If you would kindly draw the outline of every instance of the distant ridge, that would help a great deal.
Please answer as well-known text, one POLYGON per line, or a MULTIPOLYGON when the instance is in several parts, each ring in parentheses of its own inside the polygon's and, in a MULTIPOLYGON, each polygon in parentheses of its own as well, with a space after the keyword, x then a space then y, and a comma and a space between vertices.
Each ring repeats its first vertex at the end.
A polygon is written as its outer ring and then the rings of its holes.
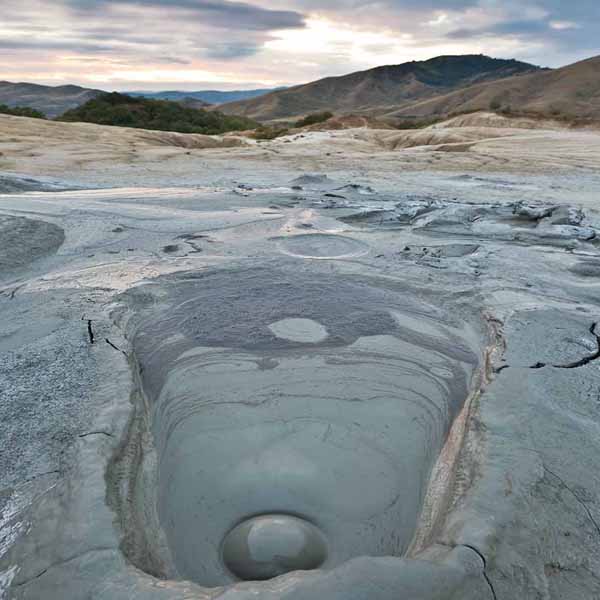
POLYGON ((491 58, 483 55, 465 55, 461 56, 443 56, 424 61, 414 61, 402 64, 383 66, 338 77, 332 77, 270 93, 260 97, 226 104, 219 107, 223 112, 242 115, 262 121, 298 118, 309 113, 328 110, 340 114, 359 113, 382 114, 396 110, 403 106, 444 94, 473 84, 491 81, 522 74, 540 71, 539 67, 512 59, 508 60, 491 58))
POLYGON ((99 90, 85 88, 73 85, 54 86, 47 86, 29 83, 13 83, 5 81, 0 81, 0 103, 12 107, 20 106, 33 108, 52 118, 61 115, 66 111, 79 106, 103 93, 99 90))
MULTIPOLYGON (((63 114, 67 111, 78 107, 106 92, 101 90, 86 88, 74 85, 50 86, 22 82, 16 83, 5 81, 0 81, 0 103, 12 107, 21 106, 33 108, 40 111, 50 118, 54 118, 63 114)), ((202 108, 211 105, 257 97, 283 88, 262 89, 231 91, 222 91, 212 90, 191 92, 181 91, 149 92, 133 92, 126 94, 132 96, 175 101, 189 108, 202 108)))
POLYGON ((206 90, 204 91, 172 91, 150 92, 141 91, 123 92, 130 96, 137 97, 141 96, 152 99, 158 99, 175 101, 179 102, 185 100, 192 99, 199 100, 212 105, 244 100, 256 98, 275 91, 280 91, 286 88, 282 87, 277 88, 229 91, 206 90))

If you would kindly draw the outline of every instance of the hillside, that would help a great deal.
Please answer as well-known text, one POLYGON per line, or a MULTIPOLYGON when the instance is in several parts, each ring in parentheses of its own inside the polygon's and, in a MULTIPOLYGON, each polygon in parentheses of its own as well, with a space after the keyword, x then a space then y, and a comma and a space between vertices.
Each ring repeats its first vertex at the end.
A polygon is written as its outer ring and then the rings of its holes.
POLYGON ((4 104, 10 107, 30 107, 43 113, 48 117, 53 118, 94 98, 104 92, 72 85, 53 87, 27 83, 14 83, 4 81, 0 83, 0 104, 4 104))
POLYGON ((208 135, 214 135, 231 131, 252 129, 258 124, 247 118, 227 115, 218 112, 186 107, 176 102, 132 97, 116 93, 105 93, 79 107, 66 112, 59 120, 70 122, 86 122, 90 123, 184 133, 196 133, 208 135))
POLYGON ((219 109, 228 114, 240 114, 262 121, 296 118, 310 113, 327 110, 342 114, 368 112, 386 113, 408 104, 438 96, 472 84, 504 78, 519 74, 539 71, 538 67, 513 60, 494 59, 481 55, 439 57, 421 62, 411 62, 398 65, 384 66, 339 77, 333 77, 271 93, 254 99, 222 105, 219 109))
POLYGON ((518 114, 530 113, 548 117, 562 117, 572 119, 600 119, 600 55, 556 70, 536 72, 489 83, 474 85, 439 97, 416 103, 386 113, 386 117, 400 119, 408 117, 420 118, 481 110, 490 110, 518 114))

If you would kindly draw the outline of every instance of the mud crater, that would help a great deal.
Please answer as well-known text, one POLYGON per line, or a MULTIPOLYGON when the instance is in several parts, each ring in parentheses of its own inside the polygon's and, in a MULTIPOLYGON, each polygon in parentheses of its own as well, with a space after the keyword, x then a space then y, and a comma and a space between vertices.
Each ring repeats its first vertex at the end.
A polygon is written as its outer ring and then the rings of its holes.
POLYGON ((134 367, 139 384, 135 422, 131 429, 128 452, 137 460, 120 462, 120 476, 128 479, 128 502, 116 502, 127 543, 123 550, 135 565, 159 577, 189 580, 206 587, 227 586, 242 580, 263 580, 295 570, 332 569, 357 556, 403 556, 413 541, 432 470, 454 421, 480 379, 484 343, 483 326, 475 312, 457 319, 456 313, 435 307, 435 298, 423 298, 401 284, 374 278, 266 267, 178 274, 164 277, 124 295, 134 352, 134 367))

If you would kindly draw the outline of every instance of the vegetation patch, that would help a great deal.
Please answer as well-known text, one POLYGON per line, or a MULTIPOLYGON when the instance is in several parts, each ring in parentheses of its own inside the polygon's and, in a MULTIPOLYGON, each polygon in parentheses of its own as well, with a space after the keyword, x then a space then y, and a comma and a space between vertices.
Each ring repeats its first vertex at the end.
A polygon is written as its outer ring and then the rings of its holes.
POLYGON ((410 118, 395 122, 394 125, 396 128, 401 130, 406 129, 423 129, 430 126, 443 121, 447 120, 451 116, 445 115, 444 116, 440 116, 425 118, 414 119, 410 118))
POLYGON ((299 120, 295 123, 295 127, 300 128, 321 123, 322 123, 330 119, 334 116, 332 112, 326 111, 324 112, 314 113, 307 116, 299 120))
POLYGON ((40 111, 29 107, 20 106, 12 107, 2 104, 0 104, 0 114, 5 114, 9 115, 33 118, 46 119, 46 115, 40 111))
POLYGON ((129 127, 172 132, 214 135, 257 128, 258 123, 245 117, 225 115, 221 112, 185 107, 175 102, 135 97, 117 93, 105 93, 74 109, 68 111, 56 120, 70 122, 87 122, 96 124, 129 127))
POLYGON ((257 127, 253 134, 252 133, 252 138, 256 140, 272 140, 286 135, 290 133, 288 128, 284 127, 270 126, 260 125, 262 126, 257 127))

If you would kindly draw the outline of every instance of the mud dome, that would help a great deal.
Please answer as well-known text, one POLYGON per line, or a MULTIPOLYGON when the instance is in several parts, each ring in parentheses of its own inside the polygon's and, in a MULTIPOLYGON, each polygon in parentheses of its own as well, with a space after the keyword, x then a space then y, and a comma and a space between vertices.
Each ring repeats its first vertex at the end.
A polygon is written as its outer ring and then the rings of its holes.
POLYGON ((160 576, 190 580, 207 587, 227 585, 240 580, 262 580, 297 569, 333 568, 356 556, 403 556, 413 538, 430 475, 453 421, 478 379, 483 342, 477 320, 457 322, 454 317, 399 284, 382 279, 303 271, 296 264, 288 270, 263 268, 222 270, 168 276, 129 292, 125 298, 134 315, 129 322, 151 442, 136 472, 135 514, 121 521, 146 531, 145 539, 129 546, 129 558, 142 568, 160 576))
POLYGON ((57 251, 63 243, 65 238, 63 229, 49 222, 21 217, 4 216, 0 214, 0 280, 28 266, 34 262, 57 251))

